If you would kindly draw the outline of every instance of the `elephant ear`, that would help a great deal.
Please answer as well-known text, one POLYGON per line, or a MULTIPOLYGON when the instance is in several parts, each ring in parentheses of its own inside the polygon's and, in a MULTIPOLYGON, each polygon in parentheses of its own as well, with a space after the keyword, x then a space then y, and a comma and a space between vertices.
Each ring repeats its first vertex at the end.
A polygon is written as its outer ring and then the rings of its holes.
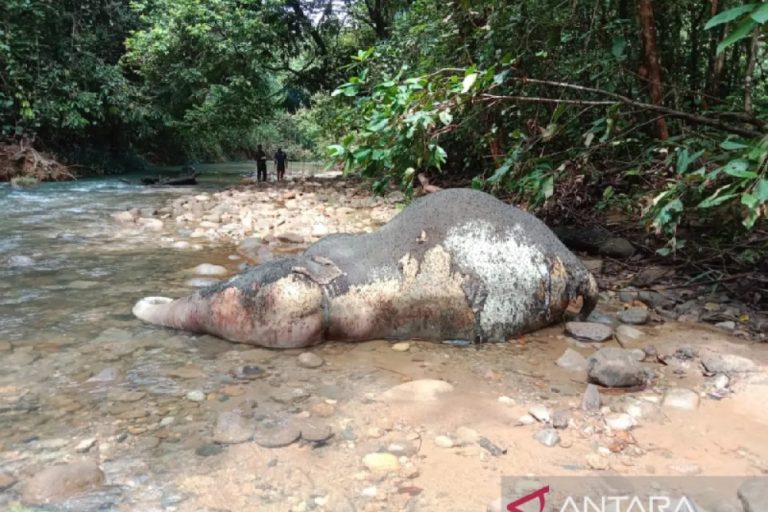
POLYGON ((331 284, 337 278, 344 274, 333 261, 323 256, 314 256, 303 261, 303 265, 293 267, 291 271, 295 273, 301 274, 306 276, 318 284, 323 286, 331 284))

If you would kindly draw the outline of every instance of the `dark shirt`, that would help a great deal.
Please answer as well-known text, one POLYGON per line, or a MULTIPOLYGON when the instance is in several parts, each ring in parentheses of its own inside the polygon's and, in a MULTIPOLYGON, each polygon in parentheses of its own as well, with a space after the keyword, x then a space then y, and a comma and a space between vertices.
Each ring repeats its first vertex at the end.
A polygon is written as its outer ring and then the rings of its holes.
POLYGON ((266 169, 266 161, 267 157, 265 152, 262 150, 255 150, 253 153, 253 159, 256 160, 257 165, 257 169, 266 169))
POLYGON ((285 165, 287 158, 287 154, 281 151, 278 151, 275 155, 275 159, 276 165, 278 170, 285 170, 285 165))

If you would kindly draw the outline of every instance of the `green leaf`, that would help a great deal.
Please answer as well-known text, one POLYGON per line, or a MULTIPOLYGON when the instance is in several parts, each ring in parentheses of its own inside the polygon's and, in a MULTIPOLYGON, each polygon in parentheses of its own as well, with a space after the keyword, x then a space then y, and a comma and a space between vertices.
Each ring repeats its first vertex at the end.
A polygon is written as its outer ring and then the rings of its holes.
POLYGON ((726 151, 737 150, 743 149, 749 147, 748 145, 731 140, 726 140, 720 143, 720 148, 726 150, 726 151))
POLYGON ((388 124, 388 118, 383 118, 385 119, 380 119, 376 121, 371 121, 368 126, 367 129, 372 132, 379 132, 385 128, 388 124))
POLYGON ((329 157, 337 158, 342 156, 345 154, 345 150, 344 146, 336 144, 337 145, 331 145, 327 147, 327 153, 329 157))
POLYGON ((446 110, 445 111, 441 111, 439 114, 439 118, 441 122, 445 125, 450 125, 453 119, 453 117, 450 111, 446 110))
POLYGON ((495 184, 499 183, 510 170, 512 167, 512 162, 508 160, 501 165, 496 171, 487 181, 491 184, 495 184))
POLYGON ((471 188, 477 190, 482 190, 483 188, 483 179, 479 176, 477 176, 472 179, 471 184, 471 188))
POLYGON ((735 193, 725 194, 721 196, 718 195, 720 191, 719 189, 716 193, 700 202, 697 206, 697 208, 704 209, 713 207, 719 205, 728 200, 737 196, 735 193))
POLYGON ((756 173, 748 170, 751 164, 748 160, 742 159, 736 159, 731 161, 722 167, 722 171, 731 176, 742 178, 753 178, 758 177, 756 173))
POLYGON ((463 79, 462 86, 462 93, 467 93, 472 87, 475 83, 478 77, 478 73, 470 73, 463 79))
POLYGON ((754 195, 748 193, 744 193, 741 197, 741 203, 751 209, 755 209, 758 206, 759 202, 758 198, 754 195))
POLYGON ((741 6, 735 7, 722 12, 710 19, 705 25, 704 29, 709 29, 724 23, 726 23, 738 18, 743 15, 753 11, 757 4, 747 4, 741 6))
POLYGON ((758 26, 757 22, 750 18, 747 18, 718 45, 717 50, 718 55, 728 47, 742 39, 749 36, 754 28, 758 26))
POLYGON ((551 198, 554 192, 554 178, 551 174, 544 179, 541 187, 541 191, 543 195, 545 200, 551 198))
POLYGON ((768 179, 761 178, 756 187, 755 192, 756 196, 761 203, 768 201, 768 179))
POLYGON ((750 17, 755 21, 760 24, 765 24, 768 20, 768 3, 764 3, 753 12, 751 13, 750 17))
POLYGON ((614 57, 618 60, 623 60, 626 56, 625 57, 626 42, 625 38, 619 35, 620 36, 614 36, 612 43, 611 52, 614 57))

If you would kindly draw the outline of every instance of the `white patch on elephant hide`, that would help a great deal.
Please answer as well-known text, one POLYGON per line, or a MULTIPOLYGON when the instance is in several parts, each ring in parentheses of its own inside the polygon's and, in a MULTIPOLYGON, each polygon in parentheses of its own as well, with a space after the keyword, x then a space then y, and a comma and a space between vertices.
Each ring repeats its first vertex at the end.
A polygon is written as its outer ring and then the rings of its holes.
POLYGON ((526 244, 526 238, 518 226, 498 233, 495 226, 486 221, 474 220, 450 229, 444 244, 453 257, 455 264, 476 274, 483 282, 487 290, 487 295, 479 318, 482 331, 487 336, 499 335, 503 332, 517 329, 529 322, 526 317, 534 306, 536 301, 535 295, 542 290, 542 283, 547 283, 549 271, 543 254, 536 248, 526 244))

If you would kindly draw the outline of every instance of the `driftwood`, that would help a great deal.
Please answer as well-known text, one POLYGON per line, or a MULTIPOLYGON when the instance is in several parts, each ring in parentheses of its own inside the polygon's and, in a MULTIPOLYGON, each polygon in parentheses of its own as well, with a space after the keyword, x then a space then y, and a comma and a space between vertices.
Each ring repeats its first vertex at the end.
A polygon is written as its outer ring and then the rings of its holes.
POLYGON ((147 177, 141 179, 141 184, 146 185, 171 186, 177 186, 196 185, 197 181, 196 179, 199 173, 195 172, 189 175, 182 175, 175 178, 147 177))

